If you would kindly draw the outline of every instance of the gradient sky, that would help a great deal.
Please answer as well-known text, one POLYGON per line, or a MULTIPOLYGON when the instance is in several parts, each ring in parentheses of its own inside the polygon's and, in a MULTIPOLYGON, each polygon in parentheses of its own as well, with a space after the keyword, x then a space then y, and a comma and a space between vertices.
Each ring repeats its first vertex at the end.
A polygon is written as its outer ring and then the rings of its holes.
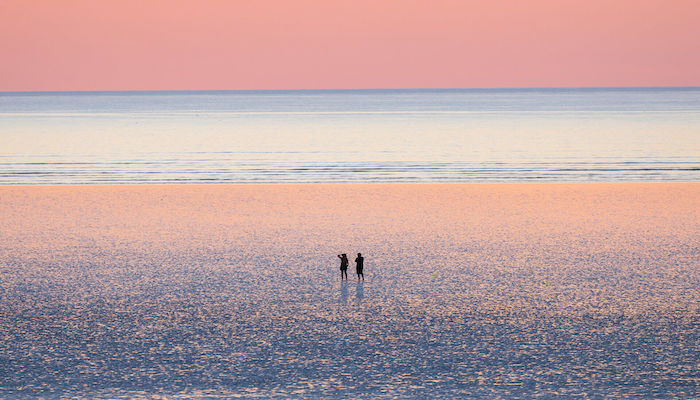
POLYGON ((209 0, 187 1, 165 0, 0 0, 0 90, 104 90, 249 89, 456 87, 637 86, 669 86, 700 85, 700 0, 495 0, 481 1, 459 0, 209 0))

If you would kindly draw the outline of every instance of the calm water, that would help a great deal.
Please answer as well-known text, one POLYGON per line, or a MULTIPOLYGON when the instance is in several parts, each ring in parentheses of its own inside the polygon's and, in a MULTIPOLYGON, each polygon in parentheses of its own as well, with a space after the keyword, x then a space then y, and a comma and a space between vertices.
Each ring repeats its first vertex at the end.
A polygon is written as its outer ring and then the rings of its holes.
POLYGON ((0 184, 144 183, 218 182, 222 183, 411 182, 610 181, 700 181, 700 88, 634 88, 622 89, 385 90, 187 92, 0 93, 0 184))

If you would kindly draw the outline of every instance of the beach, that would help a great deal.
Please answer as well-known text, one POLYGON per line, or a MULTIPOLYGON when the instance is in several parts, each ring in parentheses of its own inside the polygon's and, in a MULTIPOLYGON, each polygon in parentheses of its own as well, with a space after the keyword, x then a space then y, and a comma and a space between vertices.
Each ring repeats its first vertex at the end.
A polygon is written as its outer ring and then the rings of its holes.
POLYGON ((0 195, 0 397, 32 396, 133 397, 163 394, 174 397, 322 397, 527 398, 546 396, 690 398, 698 395, 698 343, 700 320, 700 183, 366 184, 216 185, 113 185, 1 186, 0 195), (365 256, 364 283, 357 283, 352 260, 359 251, 365 256), (338 257, 341 252, 350 256, 349 281, 341 284, 338 257))

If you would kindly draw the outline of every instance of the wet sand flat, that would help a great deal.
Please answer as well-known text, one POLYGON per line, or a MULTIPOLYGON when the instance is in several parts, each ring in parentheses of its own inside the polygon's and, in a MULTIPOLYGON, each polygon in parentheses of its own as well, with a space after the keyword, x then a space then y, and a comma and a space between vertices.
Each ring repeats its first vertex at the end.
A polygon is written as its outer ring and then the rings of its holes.
POLYGON ((346 398, 408 397, 451 398, 456 396, 521 398, 581 396, 691 398, 699 394, 700 276, 700 183, 557 183, 549 184, 466 184, 10 186, 0 187, 0 397, 71 396, 102 398, 151 396, 346 398), (364 254, 366 282, 357 284, 352 261, 357 251, 364 254), (344 252, 350 257, 349 282, 341 284, 337 254, 344 252))

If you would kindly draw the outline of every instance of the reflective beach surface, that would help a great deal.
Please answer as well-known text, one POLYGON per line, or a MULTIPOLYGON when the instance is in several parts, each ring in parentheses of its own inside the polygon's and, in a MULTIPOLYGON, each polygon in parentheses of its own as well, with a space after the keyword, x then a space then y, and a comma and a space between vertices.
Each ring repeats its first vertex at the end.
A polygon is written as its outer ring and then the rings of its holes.
POLYGON ((699 214, 700 183, 660 183, 648 184, 361 185, 67 186, 1 187, 0 196, 0 398, 132 398, 160 396, 171 398, 457 398, 697 398, 699 394, 700 277, 699 214), (365 282, 357 283, 352 261, 358 251, 365 256, 365 282), (351 260, 348 282, 340 281, 338 253, 347 253, 351 260))

